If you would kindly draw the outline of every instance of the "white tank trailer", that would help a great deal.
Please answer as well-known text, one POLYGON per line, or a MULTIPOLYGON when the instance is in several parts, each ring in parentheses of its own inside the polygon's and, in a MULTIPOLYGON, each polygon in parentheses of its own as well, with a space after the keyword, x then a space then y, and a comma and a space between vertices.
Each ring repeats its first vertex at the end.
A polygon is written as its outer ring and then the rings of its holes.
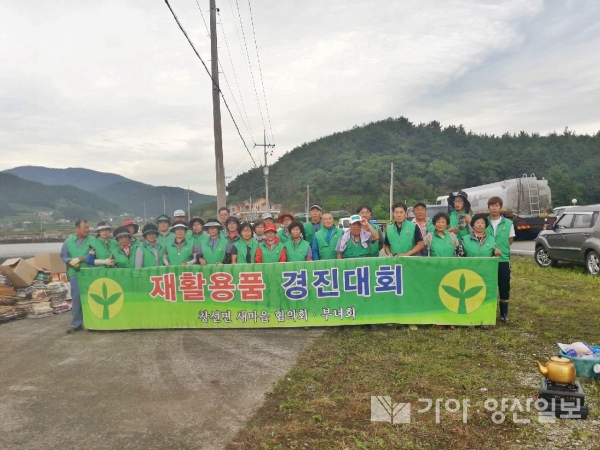
MULTIPOLYGON (((527 239, 532 239, 540 232, 549 221, 555 221, 554 217, 549 218, 547 213, 551 208, 551 190, 548 184, 548 180, 537 178, 533 173, 529 176, 525 174, 521 177, 469 188, 462 189, 468 196, 473 213, 488 213, 487 203, 490 197, 500 197, 503 201, 503 209, 506 216, 514 221, 515 231, 518 238, 527 239)), ((437 198, 437 204, 447 204, 448 195, 437 198)))

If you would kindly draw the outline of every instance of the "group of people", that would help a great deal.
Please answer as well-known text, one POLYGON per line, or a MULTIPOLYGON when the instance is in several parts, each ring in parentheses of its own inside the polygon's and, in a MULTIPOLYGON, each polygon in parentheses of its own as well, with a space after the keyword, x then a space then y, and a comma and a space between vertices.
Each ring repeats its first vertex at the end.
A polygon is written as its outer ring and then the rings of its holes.
POLYGON ((91 236, 88 221, 77 220, 75 234, 66 239, 61 251, 61 257, 68 267, 73 303, 73 320, 70 333, 83 329, 77 274, 81 267, 102 267, 135 268, 182 265, 211 265, 245 263, 266 263, 376 257, 380 255, 382 249, 388 257, 409 256, 451 257, 457 256, 476 257, 500 257, 499 274, 500 308, 501 321, 507 322, 510 281, 510 246, 515 235, 512 222, 501 215, 502 199, 493 196, 488 203, 489 215, 471 213, 468 197, 464 192, 449 197, 449 202, 453 207, 449 214, 439 212, 430 221, 426 215, 426 203, 420 202, 413 206, 414 220, 408 220, 408 209, 406 203, 393 204, 393 223, 387 226, 385 234, 370 222, 372 210, 369 205, 361 205, 350 219, 350 227, 347 231, 335 226, 333 215, 318 204, 310 205, 310 223, 298 222, 289 212, 277 217, 278 226, 269 212, 253 223, 241 222, 224 207, 219 208, 218 217, 205 220, 197 216, 187 221, 184 210, 175 210, 172 219, 163 213, 153 223, 146 223, 141 231, 142 239, 138 239, 139 226, 129 219, 114 230, 109 222, 99 222, 96 228, 96 236, 91 236))

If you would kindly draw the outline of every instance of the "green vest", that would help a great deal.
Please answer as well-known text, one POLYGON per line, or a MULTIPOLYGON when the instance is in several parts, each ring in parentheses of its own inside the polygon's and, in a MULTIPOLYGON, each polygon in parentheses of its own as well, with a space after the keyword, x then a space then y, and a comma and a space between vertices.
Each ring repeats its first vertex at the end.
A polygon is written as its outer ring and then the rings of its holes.
POLYGON ((118 243, 113 239, 109 239, 105 241, 99 237, 94 240, 95 241, 91 244, 95 250, 97 259, 109 259, 111 252, 114 256, 114 253, 118 247, 118 243))
MULTIPOLYGON (((89 246, 93 244, 96 238, 88 235, 82 242, 80 246, 77 245, 77 236, 78 235, 74 234, 68 238, 67 237, 66 244, 68 253, 71 258, 83 257, 87 257, 89 253, 89 246)), ((78 271, 67 264, 69 277, 76 276, 78 271)), ((80 262, 80 268, 91 267, 85 262, 80 262)))
POLYGON ((130 247, 130 255, 128 256, 126 255, 120 246, 118 246, 114 253, 115 263, 115 267, 120 268, 135 268, 135 260, 137 247, 132 244, 130 247))
POLYGON ((164 249, 167 245, 174 241, 174 234, 169 232, 167 234, 163 235, 160 233, 158 234, 157 241, 164 249))
POLYGON ((308 251, 310 247, 309 243, 306 241, 301 239, 298 245, 294 245, 292 238, 283 245, 286 250, 286 261, 288 262, 305 261, 307 256, 308 251))
POLYGON ((459 230, 456 235, 460 238, 466 236, 470 234, 469 227, 466 223, 465 227, 461 229, 458 214, 459 213, 455 210, 454 210, 450 212, 449 217, 450 219, 449 228, 457 227, 459 230))
POLYGON ((465 253, 467 257, 493 257, 494 252, 495 248, 495 241, 494 237, 490 234, 486 233, 486 237, 484 241, 480 247, 478 240, 471 234, 467 235, 462 238, 463 242, 463 246, 465 253))
POLYGON ((345 259, 353 258, 370 257, 372 256, 371 250, 371 246, 364 248, 361 244, 361 242, 356 243, 352 236, 348 243, 346 248, 341 256, 345 259))
POLYGON ((201 245, 202 254, 202 258, 206 260, 207 264, 211 264, 222 263, 225 261, 226 253, 227 246, 229 242, 228 238, 221 236, 220 235, 215 246, 213 250, 210 244, 210 238, 207 238, 201 245))
MULTIPOLYGON (((305 239, 311 246, 315 235, 315 232, 313 226, 312 221, 307 222, 309 223, 303 223, 305 234, 305 239)), ((321 227, 322 229, 322 225, 321 223, 321 227)))
POLYGON ((287 229, 285 228, 280 228, 277 232, 277 236, 282 243, 284 244, 292 239, 290 234, 287 233, 287 229))
POLYGON ((501 254, 499 260, 501 262, 509 262, 511 253, 510 248, 510 242, 509 238, 511 227, 513 224, 513 222, 501 215, 501 219, 496 229, 495 235, 491 222, 491 218, 488 216, 489 225, 486 229, 486 235, 494 236, 497 247, 501 250, 501 254))
POLYGON ((179 250, 174 240, 165 247, 166 249, 167 256, 170 266, 177 266, 185 262, 186 263, 194 258, 193 251, 194 245, 192 241, 184 240, 179 250))
POLYGON ((261 248, 262 258, 262 262, 265 263, 279 262, 280 256, 284 246, 280 241, 270 250, 264 241, 259 244, 259 246, 261 248))
POLYGON ((152 246, 146 241, 140 245, 143 255, 143 267, 150 267, 163 266, 164 264, 163 258, 164 254, 164 248, 157 242, 155 246, 152 246))
POLYGON ((208 233, 204 233, 198 234, 192 234, 190 238, 190 240, 186 236, 186 240, 192 241, 195 244, 197 248, 199 248, 201 244, 205 242, 209 239, 208 237, 208 233))
POLYGON ((336 247, 339 240, 343 235, 344 233, 343 229, 333 226, 333 230, 331 234, 331 238, 329 243, 327 243, 326 238, 328 230, 323 227, 318 231, 315 234, 317 241, 319 256, 318 254, 320 260, 331 259, 336 259, 337 256, 336 247))
POLYGON ((249 243, 247 243, 242 239, 236 240, 233 245, 238 251, 237 260, 238 263, 246 263, 246 260, 248 249, 247 247, 249 246, 251 250, 250 257, 250 262, 253 263, 255 262, 256 251, 259 245, 255 239, 251 238, 249 243))
POLYGON ((402 225, 400 234, 397 232, 396 223, 393 223, 388 226, 386 230, 388 240, 390 244, 390 250, 393 255, 405 253, 411 250, 415 247, 414 237, 416 224, 405 220, 402 225))
POLYGON ((437 232, 434 232, 428 235, 426 240, 429 244, 429 256, 434 257, 455 257, 456 246, 458 243, 455 236, 453 240, 453 236, 445 230, 443 238, 439 236, 437 232))

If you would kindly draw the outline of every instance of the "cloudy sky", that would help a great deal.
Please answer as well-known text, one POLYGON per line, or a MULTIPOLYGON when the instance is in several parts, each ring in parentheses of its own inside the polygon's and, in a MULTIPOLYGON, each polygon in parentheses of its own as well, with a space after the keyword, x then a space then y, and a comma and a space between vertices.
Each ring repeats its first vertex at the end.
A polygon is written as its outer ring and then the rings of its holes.
MULTIPOLYGON (((262 143, 264 126, 270 143, 276 143, 271 161, 303 143, 368 122, 404 115, 415 123, 439 120, 444 126, 461 124, 476 133, 539 132, 562 131, 566 126, 578 133, 596 134, 600 129, 600 2, 593 0, 436 1, 418 0, 251 0, 254 36, 248 0, 216 0, 220 13, 218 32, 222 90, 254 159, 260 164, 262 150, 252 145, 262 143), (255 36, 262 73, 261 79, 255 47, 255 36)), ((0 0, 0 171, 26 164, 60 168, 79 167, 115 173, 149 184, 185 187, 215 195, 211 81, 162 0, 84 0, 22 1, 0 0)), ((208 24, 209 0, 169 0, 203 59, 210 65, 210 42, 201 12, 208 24)), ((222 103, 226 177, 234 177, 254 165, 222 103)))

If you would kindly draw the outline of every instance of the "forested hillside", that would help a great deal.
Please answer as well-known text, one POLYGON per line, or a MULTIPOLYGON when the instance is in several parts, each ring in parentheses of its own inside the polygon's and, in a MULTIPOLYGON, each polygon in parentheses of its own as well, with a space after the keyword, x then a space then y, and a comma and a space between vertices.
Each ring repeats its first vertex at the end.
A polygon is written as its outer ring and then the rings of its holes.
POLYGON ((110 213, 119 213, 119 207, 91 193, 72 186, 49 186, 37 182, 26 180, 8 173, 0 173, 0 218, 6 216, 25 211, 52 210, 55 216, 73 220, 82 217, 95 218, 110 213))
MULTIPOLYGON (((548 178, 552 191, 554 205, 570 204, 571 198, 578 198, 579 204, 600 203, 600 132, 592 136, 575 134, 566 129, 560 134, 554 133, 544 136, 522 132, 516 135, 481 135, 466 131, 462 126, 449 126, 444 128, 437 122, 415 125, 405 118, 388 119, 324 137, 296 148, 284 155, 269 170, 269 193, 273 202, 285 204, 285 209, 303 211, 306 194, 306 184, 310 185, 311 202, 319 201, 328 209, 344 209, 351 210, 364 201, 375 205, 375 215, 387 216, 389 205, 390 162, 395 164, 394 185, 395 199, 411 203, 417 200, 435 201, 438 196, 460 189, 533 173, 540 178, 548 178)), ((256 168, 239 176, 228 184, 229 202, 264 195, 264 180, 261 168, 256 168)))

